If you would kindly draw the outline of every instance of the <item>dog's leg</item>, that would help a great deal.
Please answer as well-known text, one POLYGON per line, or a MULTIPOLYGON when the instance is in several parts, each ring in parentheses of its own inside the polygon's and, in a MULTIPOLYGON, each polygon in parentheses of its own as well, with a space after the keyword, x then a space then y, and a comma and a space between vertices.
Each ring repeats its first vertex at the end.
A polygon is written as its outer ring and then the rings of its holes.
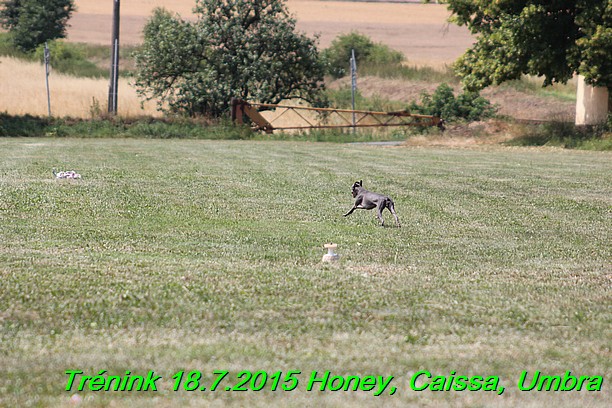
POLYGON ((355 206, 349 210, 346 214, 344 214, 345 217, 353 213, 356 208, 357 210, 357 207, 355 206))
POLYGON ((382 201, 378 204, 377 209, 377 216, 378 218, 381 222, 381 226, 384 226, 384 220, 382 216, 382 212, 386 206, 385 201, 382 201))
POLYGON ((345 214, 344 215, 345 217, 351 214, 352 214, 355 209, 362 208, 361 206, 363 199, 363 197, 359 196, 356 200, 352 209, 350 210, 345 214))
POLYGON ((394 217, 396 222, 397 227, 401 227, 401 225, 395 210, 394 207, 394 205, 392 201, 389 201, 387 207, 394 217))

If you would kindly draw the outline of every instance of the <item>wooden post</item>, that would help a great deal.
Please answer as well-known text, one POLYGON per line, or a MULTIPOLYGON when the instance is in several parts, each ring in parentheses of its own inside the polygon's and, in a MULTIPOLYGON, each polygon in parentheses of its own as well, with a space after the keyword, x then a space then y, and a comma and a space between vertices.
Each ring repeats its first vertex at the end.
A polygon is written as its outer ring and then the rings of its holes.
POLYGON ((231 113, 232 121, 237 124, 243 124, 243 116, 246 115, 252 122, 256 124, 258 129, 264 131, 269 134, 273 133, 274 127, 262 116, 258 110, 253 107, 247 102, 236 98, 231 98, 231 113))

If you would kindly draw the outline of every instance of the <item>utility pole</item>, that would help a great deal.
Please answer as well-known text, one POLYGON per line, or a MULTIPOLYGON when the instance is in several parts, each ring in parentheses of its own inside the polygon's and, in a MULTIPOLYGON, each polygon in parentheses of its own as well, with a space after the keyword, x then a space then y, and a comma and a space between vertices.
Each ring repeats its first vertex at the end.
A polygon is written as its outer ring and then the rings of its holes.
POLYGON ((113 17, 112 31, 111 62, 110 80, 108 102, 108 112, 114 115, 118 114, 117 113, 118 80, 119 60, 119 43, 120 21, 120 0, 114 0, 113 17))
POLYGON ((52 116, 51 111, 51 104, 50 95, 49 80, 50 68, 49 63, 50 65, 50 50, 49 50, 47 42, 45 42, 44 51, 44 61, 45 67, 46 85, 47 94, 48 110, 48 116, 50 117, 52 116))
MULTIPOLYGON (((352 110, 355 111, 355 95, 357 91, 357 67, 356 63, 355 52, 353 48, 351 51, 350 65, 351 79, 351 88, 352 106, 352 110)), ((352 117, 353 133, 357 132, 356 131, 356 115, 353 111, 352 117)))

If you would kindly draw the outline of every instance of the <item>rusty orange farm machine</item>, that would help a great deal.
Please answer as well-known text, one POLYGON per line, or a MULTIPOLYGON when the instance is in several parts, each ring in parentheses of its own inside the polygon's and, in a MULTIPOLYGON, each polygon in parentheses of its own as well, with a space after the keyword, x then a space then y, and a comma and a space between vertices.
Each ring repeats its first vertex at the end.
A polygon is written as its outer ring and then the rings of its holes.
POLYGON ((426 127, 436 126, 443 129, 443 120, 435 116, 415 114, 406 111, 388 112, 383 112, 329 108, 320 108, 301 106, 274 104, 251 103, 234 98, 231 104, 231 115, 233 123, 244 124, 247 117, 250 121, 253 130, 271 133, 275 130, 302 130, 325 129, 358 128, 391 127, 411 126, 426 127), (272 111, 276 112, 276 116, 268 114, 272 111), (288 116, 292 116, 291 120, 285 120, 288 116))

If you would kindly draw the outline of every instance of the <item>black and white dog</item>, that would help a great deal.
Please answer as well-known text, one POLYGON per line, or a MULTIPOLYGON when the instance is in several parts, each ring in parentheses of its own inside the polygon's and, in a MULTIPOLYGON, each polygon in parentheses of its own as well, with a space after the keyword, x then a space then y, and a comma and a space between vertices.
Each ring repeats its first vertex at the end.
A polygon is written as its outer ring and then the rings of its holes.
POLYGON ((393 201, 390 197, 366 190, 362 185, 362 180, 354 183, 352 187, 352 194, 355 199, 355 204, 344 216, 352 214, 355 209, 364 209, 369 210, 377 207, 377 216, 380 221, 382 226, 384 226, 384 221, 382 216, 382 212, 386 207, 394 217, 397 226, 401 227, 398 217, 395 211, 393 201))

